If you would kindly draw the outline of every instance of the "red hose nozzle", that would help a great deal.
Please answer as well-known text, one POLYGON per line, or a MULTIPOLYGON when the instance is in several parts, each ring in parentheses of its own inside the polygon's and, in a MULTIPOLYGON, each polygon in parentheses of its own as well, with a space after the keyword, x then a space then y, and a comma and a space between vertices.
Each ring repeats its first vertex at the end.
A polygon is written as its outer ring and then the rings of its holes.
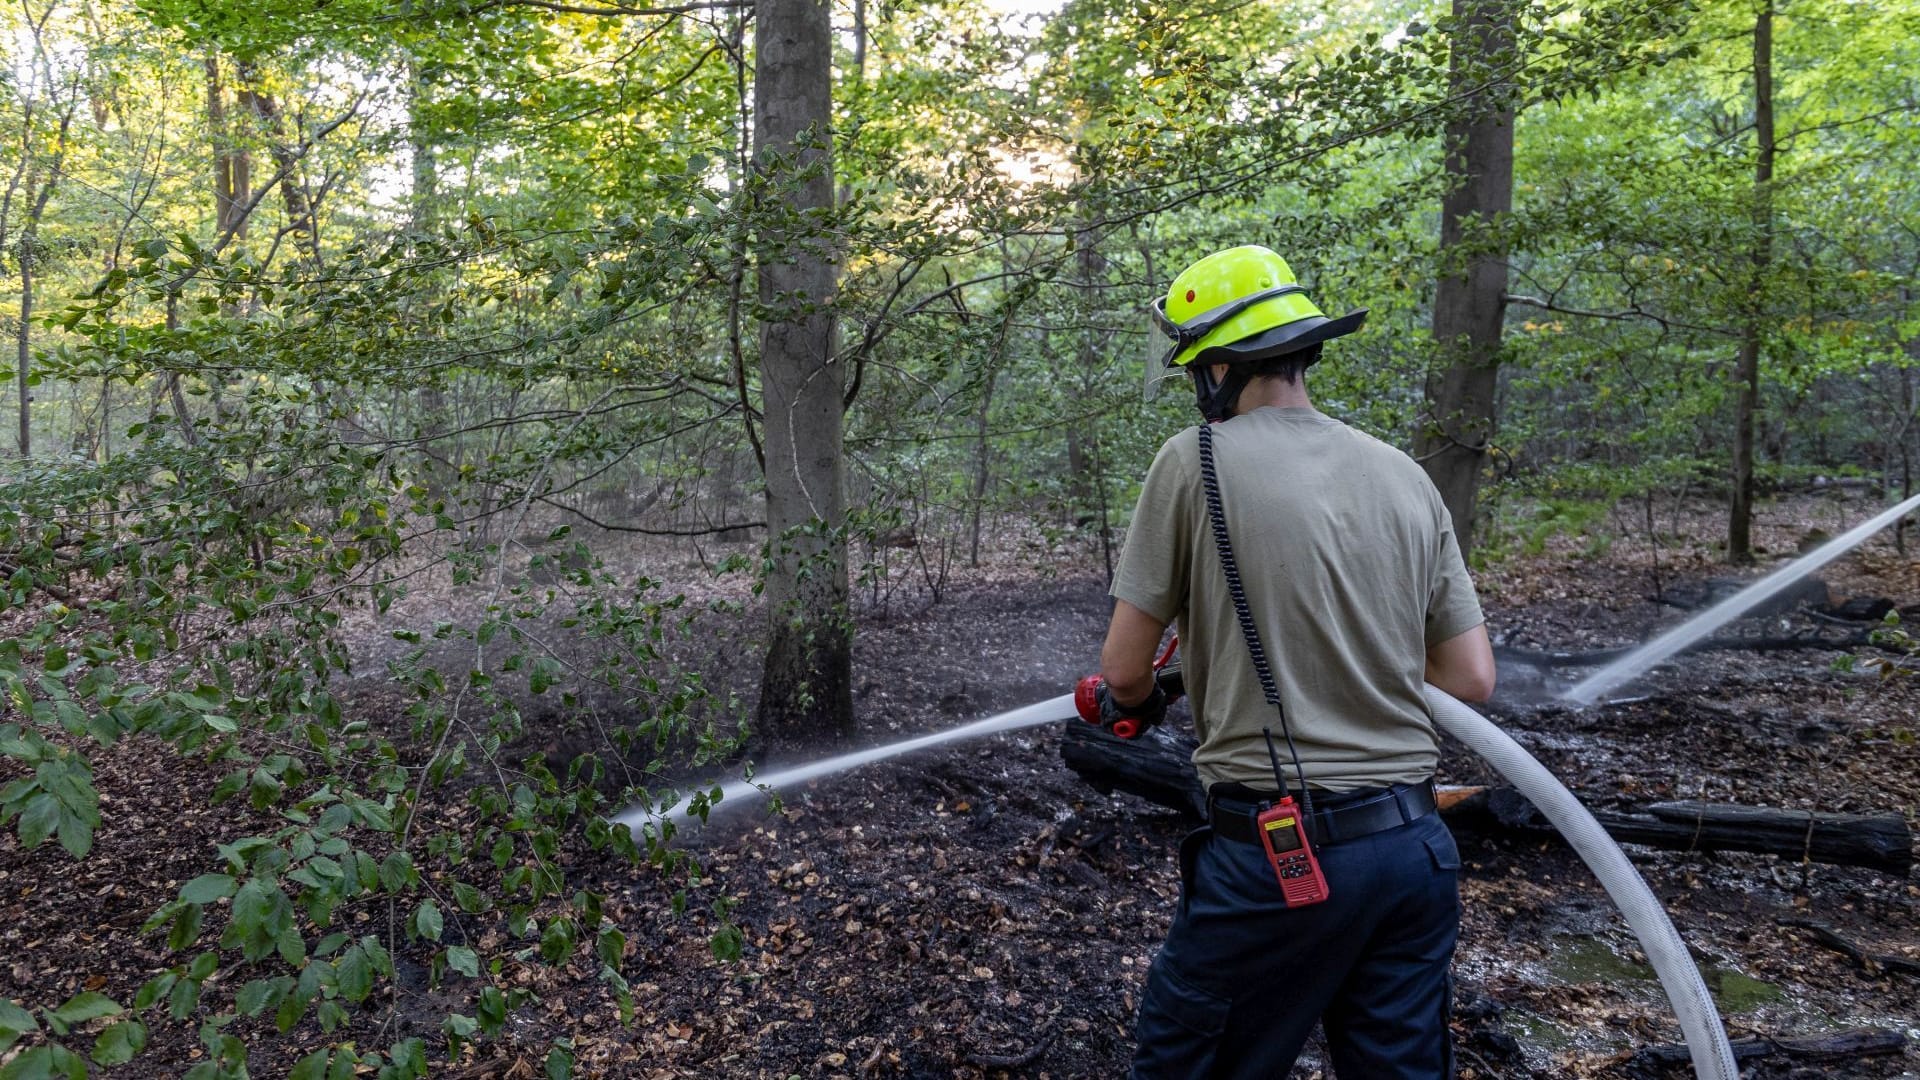
POLYGON ((1087 675, 1077 683, 1074 693, 1074 703, 1079 716, 1085 721, 1098 725, 1101 721, 1098 694, 1102 681, 1099 675, 1087 675))

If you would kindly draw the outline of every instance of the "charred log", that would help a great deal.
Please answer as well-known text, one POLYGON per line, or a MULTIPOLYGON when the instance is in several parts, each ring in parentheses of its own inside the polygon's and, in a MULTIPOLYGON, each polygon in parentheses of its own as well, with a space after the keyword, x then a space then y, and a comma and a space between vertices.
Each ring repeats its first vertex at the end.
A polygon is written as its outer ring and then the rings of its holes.
MULTIPOLYGON (((1912 866, 1912 835, 1903 815, 1861 815, 1691 802, 1649 804, 1636 814, 1595 809, 1594 818, 1619 842, 1685 852, 1745 851, 1827 864, 1858 866, 1906 877, 1912 866)), ((1449 820, 1469 828, 1547 838, 1558 833, 1517 790, 1496 786, 1479 795, 1457 798, 1449 820)))
MULTIPOLYGON (((1595 817, 1617 841, 1679 851, 1747 851, 1828 864, 1860 866, 1904 876, 1912 869, 1912 838, 1907 822, 1900 814, 1862 815, 1688 802, 1655 803, 1635 813, 1596 811, 1595 817)), ((1104 794, 1121 791, 1174 810, 1197 822, 1205 816, 1205 794, 1190 760, 1197 741, 1192 736, 1157 727, 1137 740, 1121 740, 1090 724, 1074 722, 1062 726, 1062 759, 1088 784, 1104 794)), ((1524 797, 1509 787, 1441 789, 1439 802, 1450 821, 1467 828, 1546 839, 1558 834, 1524 797)))
MULTIPOLYGON (((1878 1028, 1865 1028, 1814 1036, 1735 1039, 1731 1045, 1736 1060, 1744 1062, 1763 1057, 1778 1056, 1809 1062, 1832 1063, 1864 1057, 1903 1053, 1908 1039, 1901 1032, 1878 1028)), ((1641 1048, 1632 1057, 1631 1068, 1640 1075, 1660 1075, 1669 1069, 1685 1067, 1692 1061, 1688 1048, 1682 1043, 1641 1048)))
POLYGON ((1196 821, 1205 818, 1205 794, 1191 761, 1198 740, 1191 735, 1172 731, 1165 725, 1150 729, 1136 740, 1122 740, 1089 723, 1070 721, 1062 727, 1061 759, 1086 782, 1104 795, 1120 791, 1174 810, 1196 821))

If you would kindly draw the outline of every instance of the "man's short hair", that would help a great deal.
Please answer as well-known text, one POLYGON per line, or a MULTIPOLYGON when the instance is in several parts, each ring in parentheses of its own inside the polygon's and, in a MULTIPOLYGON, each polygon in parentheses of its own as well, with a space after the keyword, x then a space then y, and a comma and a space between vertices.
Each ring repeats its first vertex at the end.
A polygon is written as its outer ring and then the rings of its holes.
POLYGON ((1307 367, 1320 359, 1323 343, 1315 343, 1307 348, 1248 363, 1249 373, 1255 377, 1279 377, 1289 384, 1297 384, 1307 367))

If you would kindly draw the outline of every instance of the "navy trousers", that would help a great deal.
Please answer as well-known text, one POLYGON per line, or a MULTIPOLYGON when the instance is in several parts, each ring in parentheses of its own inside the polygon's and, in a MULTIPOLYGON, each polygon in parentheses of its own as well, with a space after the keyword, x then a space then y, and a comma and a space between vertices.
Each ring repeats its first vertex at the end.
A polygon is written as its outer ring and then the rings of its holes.
POLYGON ((1331 897, 1319 904, 1288 910, 1260 845, 1215 837, 1208 827, 1194 832, 1182 844, 1183 898, 1164 946, 1150 969, 1138 1017, 1133 1080, 1284 1080, 1317 1019, 1323 1022, 1335 1074, 1344 1080, 1427 1080, 1452 1077, 1450 963, 1458 934, 1458 852, 1452 837, 1436 812, 1416 821, 1316 851, 1331 897))

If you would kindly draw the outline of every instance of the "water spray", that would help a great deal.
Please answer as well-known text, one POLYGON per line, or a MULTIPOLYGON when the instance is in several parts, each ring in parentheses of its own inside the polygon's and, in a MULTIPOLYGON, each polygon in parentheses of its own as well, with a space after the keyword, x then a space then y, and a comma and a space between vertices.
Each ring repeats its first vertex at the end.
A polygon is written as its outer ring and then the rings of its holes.
MULTIPOLYGON (((764 789, 780 789, 945 743, 1032 727, 1075 715, 1074 695, 1068 694, 944 731, 830 758, 746 780, 733 781, 723 786, 718 797, 711 800, 708 806, 737 805, 764 794, 764 789)), ((625 825, 636 832, 646 823, 659 821, 664 816, 636 804, 612 819, 613 823, 625 825)), ((695 817, 688 806, 670 812, 677 827, 691 823, 695 817)))
POLYGON ((1566 701, 1586 708, 1651 668, 1695 644, 1728 623, 1784 591, 1800 579, 1839 558, 1903 516, 1920 507, 1920 495, 1913 495, 1757 581, 1597 670, 1561 694, 1566 701))

